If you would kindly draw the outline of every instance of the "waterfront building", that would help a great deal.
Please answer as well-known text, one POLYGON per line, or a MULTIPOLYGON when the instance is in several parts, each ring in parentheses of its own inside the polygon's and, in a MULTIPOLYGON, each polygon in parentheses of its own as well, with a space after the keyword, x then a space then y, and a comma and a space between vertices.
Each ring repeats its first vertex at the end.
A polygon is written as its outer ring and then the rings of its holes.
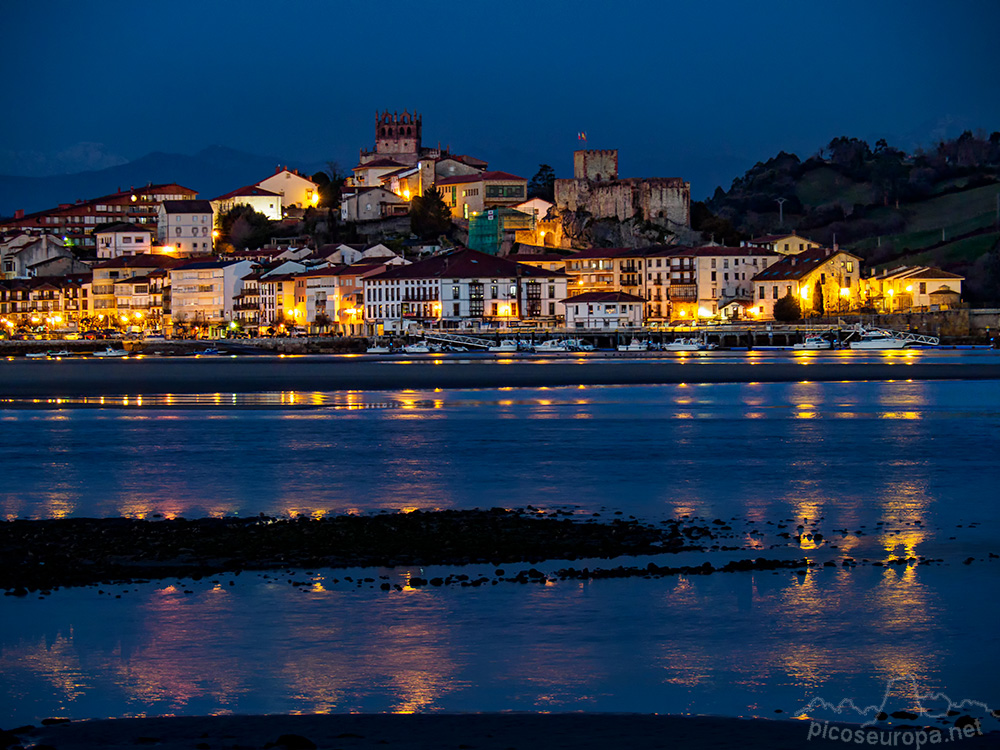
POLYGON ((866 305, 880 312, 892 313, 899 312, 922 312, 954 309, 960 302, 964 277, 937 268, 922 266, 904 267, 887 270, 862 280, 861 296, 866 305))
POLYGON ((804 317, 819 313, 834 314, 858 308, 860 301, 860 280, 862 259, 858 256, 836 249, 817 247, 784 257, 753 276, 752 281, 755 291, 752 312, 759 319, 768 320, 773 319, 774 302, 789 293, 798 300, 804 317))
POLYGON ((365 321, 372 333, 399 332, 415 327, 466 328, 506 327, 517 324, 550 327, 561 323, 564 318, 558 302, 566 297, 566 275, 526 265, 466 248, 455 250, 407 265, 389 268, 379 275, 364 279, 365 321))
POLYGON ((143 325, 143 320, 151 320, 155 328, 160 328, 164 316, 162 304, 163 287, 171 282, 167 273, 178 262, 174 259, 165 255, 142 254, 117 257, 99 262, 93 266, 91 305, 94 326, 101 327, 116 321, 133 325, 143 325), (151 281, 150 275, 157 271, 163 272, 151 281))
POLYGON ((671 302, 673 319, 700 320, 724 317, 723 310, 731 317, 736 317, 753 302, 752 279, 761 271, 778 262, 783 257, 769 248, 713 246, 683 248, 667 254, 671 262, 671 285, 667 293, 671 302), (674 259, 681 261, 674 271, 674 259))
POLYGON ((611 292, 588 292, 570 297, 561 301, 565 310, 565 326, 570 329, 579 329, 616 330, 639 327, 643 325, 644 298, 635 295, 613 291, 611 292))
POLYGON ((65 276, 24 278, 0 281, 0 325, 8 336, 19 330, 46 331, 51 332, 76 330, 82 321, 87 319, 91 314, 90 300, 91 278, 90 274, 74 274, 65 276))
POLYGON ((175 330, 179 327, 197 331, 211 337, 218 334, 234 320, 234 303, 242 289, 243 279, 252 270, 250 261, 229 259, 214 259, 212 260, 186 262, 170 269, 171 303, 171 318, 175 330))

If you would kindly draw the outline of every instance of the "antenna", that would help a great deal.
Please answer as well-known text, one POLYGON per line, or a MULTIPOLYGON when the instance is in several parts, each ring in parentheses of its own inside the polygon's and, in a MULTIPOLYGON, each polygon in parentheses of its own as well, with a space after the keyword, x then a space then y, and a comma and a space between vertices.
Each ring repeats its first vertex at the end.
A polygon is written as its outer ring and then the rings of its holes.
POLYGON ((779 227, 784 226, 783 217, 783 205, 788 199, 783 197, 774 200, 779 204, 779 227))

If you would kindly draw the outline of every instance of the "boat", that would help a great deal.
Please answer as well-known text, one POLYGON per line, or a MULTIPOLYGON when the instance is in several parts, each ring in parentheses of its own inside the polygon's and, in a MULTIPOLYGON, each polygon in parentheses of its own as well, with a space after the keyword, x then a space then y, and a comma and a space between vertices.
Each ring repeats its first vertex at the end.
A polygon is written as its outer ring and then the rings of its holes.
POLYGON ((662 345, 662 351, 703 351, 710 348, 708 344, 704 341, 696 338, 689 338, 681 337, 662 345))
POLYGON ((53 358, 59 358, 72 356, 74 353, 70 351, 64 349, 57 351, 51 351, 47 352, 47 356, 53 358))
POLYGON ((407 345, 403 348, 405 353, 410 354, 424 354, 432 352, 430 348, 425 342, 418 342, 416 343, 407 345))
POLYGON ((536 353, 561 353, 568 352, 571 350, 568 342, 555 339, 551 339, 535 345, 533 348, 536 353))
POLYGON ((206 348, 205 350, 194 352, 195 356, 216 356, 220 354, 219 350, 215 348, 206 348))
POLYGON ((805 337, 804 341, 794 344, 792 348, 795 350, 828 350, 833 348, 833 341, 820 335, 813 335, 805 337))
POLYGON ((46 358, 50 355, 46 352, 29 352, 25 354, 25 358, 46 358))
POLYGON ((387 354, 391 353, 391 348, 384 345, 377 344, 367 348, 365 353, 372 354, 387 354))
POLYGON ((874 328, 864 328, 859 326, 857 330, 860 334, 859 338, 848 342, 851 350, 892 350, 905 348, 910 342, 903 338, 895 336, 890 332, 882 329, 874 328))
POLYGON ((96 357, 107 358, 116 358, 129 356, 129 352, 126 350, 116 350, 109 346, 104 350, 100 350, 92 352, 92 355, 96 357))
POLYGON ((637 338, 633 338, 629 344, 620 344, 616 347, 618 351, 627 352, 643 352, 648 351, 649 347, 648 342, 641 341, 637 338))
POLYGON ((515 340, 510 340, 504 339, 499 344, 487 347, 489 352, 501 352, 506 353, 518 351, 518 342, 515 340))

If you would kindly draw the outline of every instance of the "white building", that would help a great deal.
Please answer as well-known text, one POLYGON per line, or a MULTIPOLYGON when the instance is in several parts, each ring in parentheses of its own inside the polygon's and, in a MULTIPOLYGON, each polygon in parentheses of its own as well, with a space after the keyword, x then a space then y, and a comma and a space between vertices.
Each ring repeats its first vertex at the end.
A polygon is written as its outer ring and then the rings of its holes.
POLYGON ((216 225, 223 216, 235 207, 242 205, 248 206, 257 212, 262 214, 272 221, 278 221, 283 217, 282 200, 281 195, 254 185, 242 187, 214 199, 210 202, 213 208, 216 225))
POLYGON ((210 200, 168 200, 161 203, 158 209, 157 239, 160 245, 172 247, 178 256, 212 253, 214 213, 210 200))
POLYGON ((171 313, 174 324, 183 324, 188 326, 213 328, 223 326, 234 320, 234 301, 241 293, 243 286, 243 278, 250 273, 252 265, 248 260, 213 260, 187 263, 170 270, 171 294, 171 313))
POLYGON ((97 242, 97 257, 102 260, 139 254, 150 253, 152 244, 152 232, 148 229, 129 222, 119 222, 105 225, 94 232, 97 242))
POLYGON ((567 328, 617 330, 626 328, 641 327, 643 320, 644 299, 640 297, 622 292, 589 292, 562 300, 567 328))
POLYGON ((279 167, 273 175, 257 183, 256 186, 281 196, 281 205, 286 208, 294 206, 303 209, 316 206, 319 201, 318 185, 294 170, 279 167))
MULTIPOLYGON (((721 308, 734 300, 752 301, 754 296, 753 281, 754 276, 785 257, 770 248, 707 246, 680 250, 670 255, 671 263, 676 259, 689 259, 689 266, 694 275, 685 282, 695 287, 693 296, 685 300, 678 297, 677 301, 690 303, 691 317, 704 318, 713 318, 718 316, 721 308)), ((671 291, 679 295, 685 283, 681 283, 671 291)), ((671 278, 671 286, 677 280, 671 278)))
POLYGON ((562 322, 562 311, 558 303, 566 296, 567 278, 565 274, 525 265, 469 249, 462 248, 404 266, 391 267, 379 275, 365 280, 365 321, 373 331, 403 331, 412 327, 469 328, 507 327, 513 324, 532 323, 539 326, 554 326, 562 322))

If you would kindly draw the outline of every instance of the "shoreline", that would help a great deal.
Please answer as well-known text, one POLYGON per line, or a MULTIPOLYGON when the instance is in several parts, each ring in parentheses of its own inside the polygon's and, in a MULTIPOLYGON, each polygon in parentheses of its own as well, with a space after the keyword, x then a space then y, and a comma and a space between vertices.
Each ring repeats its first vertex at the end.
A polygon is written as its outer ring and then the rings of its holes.
MULTIPOLYGON (((53 723, 43 727, 19 728, 17 735, 24 744, 47 745, 63 750, 110 750, 150 745, 165 750, 228 748, 256 748, 342 750, 473 748, 482 750, 585 750, 675 748, 679 750, 738 748, 745 750, 789 750, 860 745, 822 737, 822 720, 808 720, 631 714, 565 713, 415 714, 237 715, 107 719, 53 723)), ((905 733, 925 732, 924 746, 935 729, 941 732, 938 742, 950 740, 950 726, 926 727, 917 724, 891 728, 878 724, 865 730, 884 738, 891 733, 900 734, 893 746, 914 748, 912 735, 907 745, 905 733)), ((974 734, 960 739, 962 748, 997 747, 997 734, 974 734)), ((854 733, 860 731, 860 724, 830 723, 830 727, 854 733)))
POLYGON ((804 358, 800 361, 719 361, 701 357, 660 359, 625 358, 582 360, 549 359, 528 361, 512 358, 492 361, 449 359, 376 360, 359 357, 329 358, 287 357, 215 357, 195 359, 127 358, 119 361, 66 359, 54 361, 11 360, 0 362, 0 398, 35 398, 132 395, 360 390, 518 388, 601 385, 659 385, 689 383, 729 383, 848 382, 902 380, 1000 380, 1000 362, 925 362, 903 357, 863 362, 842 358, 804 358))

